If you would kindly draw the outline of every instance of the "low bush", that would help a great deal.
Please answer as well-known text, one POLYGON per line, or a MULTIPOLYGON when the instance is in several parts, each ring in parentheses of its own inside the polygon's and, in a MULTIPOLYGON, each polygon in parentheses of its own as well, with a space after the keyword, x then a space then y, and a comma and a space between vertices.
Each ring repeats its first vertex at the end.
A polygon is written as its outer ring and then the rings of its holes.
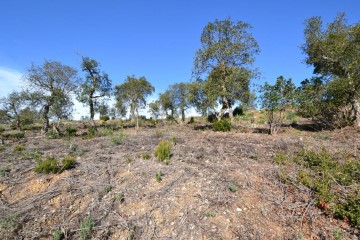
POLYGON ((222 119, 222 120, 214 122, 212 125, 214 131, 218 131, 225 132, 230 131, 232 126, 231 127, 231 123, 227 120, 226 119, 222 119))
POLYGON ((156 181, 160 183, 162 181, 162 177, 164 174, 160 171, 158 172, 157 172, 155 176, 156 180, 156 181))
POLYGON ((10 168, 8 167, 0 167, 0 177, 3 177, 7 175, 7 173, 11 172, 10 171, 10 168))
POLYGON ((46 134, 46 138, 47 137, 51 139, 57 139, 61 138, 60 134, 57 132, 53 130, 49 130, 46 134))
POLYGON ((76 162, 75 158, 70 156, 66 156, 68 157, 65 157, 62 161, 61 171, 67 170, 73 168, 75 166, 75 162, 76 162))
POLYGON ((91 238, 91 233, 92 229, 95 225, 95 224, 92 218, 90 216, 80 222, 80 230, 79 235, 80 233, 80 239, 82 240, 86 240, 91 238))
POLYGON ((18 145, 13 148, 13 152, 21 152, 25 150, 25 146, 21 145, 18 145))
POLYGON ((167 164, 170 162, 171 154, 172 145, 171 142, 167 141, 160 141, 160 142, 157 146, 154 153, 155 157, 157 157, 159 161, 161 161, 167 164))
POLYGON ((100 120, 105 121, 105 122, 111 119, 109 118, 111 117, 104 115, 106 116, 100 116, 100 120))
POLYGON ((65 135, 68 137, 75 136, 77 131, 77 129, 75 127, 71 126, 67 126, 65 130, 65 135))
POLYGON ((113 135, 110 139, 112 144, 115 145, 121 145, 123 142, 125 138, 125 134, 123 132, 119 132, 119 133, 113 135))
POLYGON ((55 157, 47 156, 45 160, 41 160, 41 159, 37 161, 37 164, 34 170, 37 173, 48 173, 46 174, 53 173, 60 173, 66 170, 73 168, 75 164, 75 158, 69 156, 62 159, 61 164, 59 162, 55 157))

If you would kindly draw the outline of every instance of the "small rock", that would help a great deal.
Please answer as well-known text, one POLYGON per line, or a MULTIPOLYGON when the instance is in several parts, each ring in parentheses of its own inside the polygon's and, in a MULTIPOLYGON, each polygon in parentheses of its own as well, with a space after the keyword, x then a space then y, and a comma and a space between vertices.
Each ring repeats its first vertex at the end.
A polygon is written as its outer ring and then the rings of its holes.
POLYGON ((243 210, 241 208, 237 208, 236 210, 237 212, 241 212, 243 210))

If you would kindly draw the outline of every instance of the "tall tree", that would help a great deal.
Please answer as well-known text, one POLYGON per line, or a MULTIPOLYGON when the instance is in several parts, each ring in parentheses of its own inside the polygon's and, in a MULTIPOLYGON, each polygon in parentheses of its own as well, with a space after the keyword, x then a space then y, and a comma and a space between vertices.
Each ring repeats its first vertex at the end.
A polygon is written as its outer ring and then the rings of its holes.
POLYGON ((255 75, 256 71, 250 68, 255 59, 255 55, 259 54, 259 48, 257 43, 250 30, 253 28, 247 23, 240 21, 233 22, 230 18, 223 20, 216 20, 212 23, 209 23, 203 30, 201 37, 202 48, 197 51, 194 64, 194 75, 208 74, 208 84, 210 88, 206 88, 206 92, 210 98, 220 100, 222 106, 222 110, 218 115, 219 120, 227 109, 232 120, 232 106, 238 95, 236 92, 246 92, 239 88, 249 83, 249 80, 255 75))
POLYGON ((149 104, 149 112, 155 119, 156 120, 157 120, 161 113, 161 107, 160 100, 155 100, 157 101, 154 101, 150 103, 149 104))
POLYGON ((175 118, 176 114, 177 114, 176 110, 177 110, 175 101, 173 100, 175 99, 173 95, 174 93, 168 89, 163 93, 159 95, 159 100, 162 111, 165 113, 166 117, 167 118, 171 119, 173 121, 177 122, 175 118))
POLYGON ((63 64, 57 61, 50 61, 46 60, 41 66, 37 66, 33 64, 28 70, 28 74, 24 78, 25 82, 29 87, 29 88, 35 92, 36 100, 42 103, 42 113, 43 123, 42 132, 45 133, 49 130, 49 115, 50 109, 55 103, 60 101, 68 97, 70 93, 74 92, 77 87, 78 80, 77 75, 77 70, 69 66, 63 64))
POLYGON ((190 84, 184 83, 178 83, 170 86, 170 91, 172 91, 172 97, 174 98, 173 101, 175 105, 179 111, 181 115, 182 122, 184 123, 185 121, 185 112, 188 108, 192 107, 191 106, 190 84))
POLYGON ((359 65, 360 61, 360 22, 349 26, 345 18, 345 14, 341 13, 336 17, 334 21, 328 24, 324 27, 321 17, 313 17, 305 21, 305 44, 301 47, 306 55, 306 63, 314 67, 314 73, 323 77, 326 81, 326 100, 334 99, 330 107, 337 107, 339 112, 343 109, 350 105, 351 111, 350 121, 356 126, 360 126, 360 69, 359 65))
POLYGON ((6 118, 11 121, 11 120, 15 120, 15 125, 18 130, 21 130, 21 116, 20 114, 22 110, 26 107, 26 101, 25 92, 18 92, 14 91, 11 93, 6 97, 1 99, 0 101, 2 105, 2 109, 4 112, 4 118, 6 118))
POLYGON ((112 83, 107 74, 100 71, 100 64, 96 61, 87 57, 82 57, 82 71, 85 72, 85 81, 81 84, 80 90, 78 94, 77 99, 84 104, 89 106, 90 110, 90 118, 94 126, 95 126, 94 118, 96 109, 96 107, 100 102, 100 101, 106 97, 110 97, 112 90, 112 83))
POLYGON ((139 129, 139 110, 146 107, 146 98, 153 93, 155 89, 151 84, 145 77, 136 78, 135 76, 128 76, 124 83, 120 85, 115 86, 115 95, 117 104, 121 109, 121 106, 130 107, 130 113, 132 120, 136 120, 136 128, 139 129))

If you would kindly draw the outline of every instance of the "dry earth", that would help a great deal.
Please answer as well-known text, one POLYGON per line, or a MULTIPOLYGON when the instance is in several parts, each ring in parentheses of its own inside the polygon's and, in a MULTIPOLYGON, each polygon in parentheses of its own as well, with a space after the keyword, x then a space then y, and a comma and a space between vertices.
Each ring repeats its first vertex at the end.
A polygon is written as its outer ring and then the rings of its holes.
POLYGON ((95 224, 91 232, 91 239, 336 239, 336 234, 341 233, 343 239, 356 239, 360 236, 358 232, 344 221, 339 221, 327 216, 313 204, 311 193, 308 189, 285 185, 278 180, 279 167, 272 160, 275 151, 293 151, 302 147, 315 148, 325 147, 334 152, 346 151, 356 156, 360 144, 358 131, 351 129, 339 130, 332 132, 307 132, 289 129, 285 132, 275 136, 259 133, 244 133, 234 129, 231 133, 221 133, 208 130, 194 130, 194 126, 167 125, 154 128, 142 128, 137 133, 131 128, 123 130, 126 136, 121 145, 114 145, 107 136, 84 140, 80 135, 70 139, 49 139, 36 136, 37 133, 26 133, 29 137, 15 141, 7 141, 6 150, 0 153, 0 166, 11 170, 0 177, 0 239, 52 239, 55 230, 60 228, 66 239, 80 239, 80 222, 90 215, 95 224), (50 155, 60 158, 69 155, 77 156, 77 166, 60 174, 39 174, 32 171, 37 162, 31 158, 31 152, 39 151, 43 156, 50 155), (159 140, 170 139, 174 142, 170 164, 166 165, 152 155, 159 140), (26 147, 24 152, 14 152, 13 147, 21 143, 26 147), (163 174, 161 182, 156 181, 155 174, 161 171, 163 174), (234 193, 228 187, 233 184, 238 187, 234 193), (146 153, 151 156, 149 160, 142 159, 146 153))

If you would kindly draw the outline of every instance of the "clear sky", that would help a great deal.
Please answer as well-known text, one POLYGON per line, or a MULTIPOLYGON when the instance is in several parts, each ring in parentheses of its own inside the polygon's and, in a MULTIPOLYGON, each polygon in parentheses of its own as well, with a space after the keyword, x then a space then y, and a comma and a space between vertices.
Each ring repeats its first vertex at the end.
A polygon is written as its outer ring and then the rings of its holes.
POLYGON ((131 0, 106 0, 102 1, 88 0, 32 0, 5 0, 0 3, 0 98, 19 85, 18 80, 25 72, 32 62, 42 64, 44 59, 61 61, 80 70, 81 59, 77 52, 101 62, 101 69, 108 73, 114 84, 121 84, 128 75, 144 76, 156 87, 156 94, 165 90, 170 84, 190 81, 195 53, 200 47, 200 36, 203 28, 208 22, 229 17, 249 23, 253 26, 253 34, 259 44, 261 52, 258 56, 254 66, 260 70, 261 78, 256 83, 273 82, 280 75, 291 78, 297 83, 310 76, 313 70, 303 63, 304 57, 300 49, 303 39, 304 20, 314 16, 322 16, 325 23, 332 21, 339 12, 345 12, 350 24, 360 21, 360 0, 300 0, 296 1, 286 0, 177 0, 131 0))

